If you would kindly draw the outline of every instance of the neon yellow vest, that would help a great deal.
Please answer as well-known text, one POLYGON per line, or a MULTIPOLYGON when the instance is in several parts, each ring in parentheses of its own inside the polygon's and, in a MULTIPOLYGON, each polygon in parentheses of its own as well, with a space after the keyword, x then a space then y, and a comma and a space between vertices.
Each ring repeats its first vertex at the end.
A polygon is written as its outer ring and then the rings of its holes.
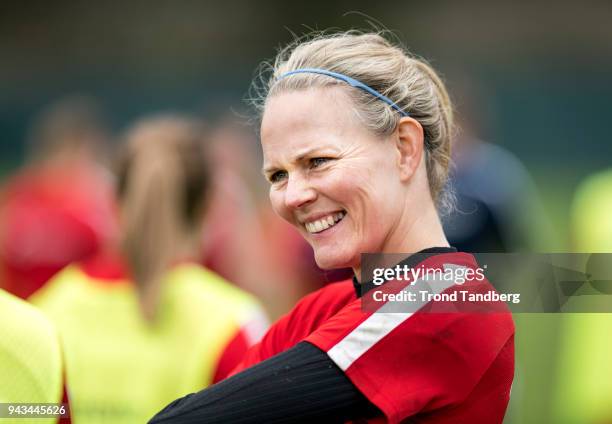
MULTIPOLYGON (((612 422, 612 314, 596 313, 568 314, 564 316, 563 338, 560 353, 559 377, 555 385, 558 389, 554 405, 555 423, 564 424, 582 424, 612 422)), ((580 185, 575 195, 572 211, 572 223, 574 251, 587 253, 591 252, 612 253, 612 170, 590 176, 580 185)), ((608 295, 609 301, 612 302, 612 296, 608 295)))
MULTIPOLYGON (((56 332, 50 321, 38 310, 24 301, 0 289, 0 403, 61 403, 62 391, 62 368, 60 347, 56 332)), ((56 419, 41 418, 33 419, 13 419, 1 418, 0 422, 20 424, 33 423, 55 423, 56 419)))
POLYGON ((612 253, 612 169, 594 175, 588 178, 578 187, 574 199, 572 211, 572 227, 574 246, 574 252, 597 252, 612 253))
POLYGON ((213 273, 197 265, 188 264, 178 266, 171 270, 163 281, 161 299, 155 323, 146 322, 142 317, 135 288, 130 282, 106 282, 92 278, 75 266, 68 267, 43 288, 33 299, 55 322, 62 338, 66 367, 68 393, 74 424, 127 424, 144 423, 166 405, 176 398, 201 389, 210 384, 217 361, 223 349, 239 328, 259 307, 254 299, 213 273))

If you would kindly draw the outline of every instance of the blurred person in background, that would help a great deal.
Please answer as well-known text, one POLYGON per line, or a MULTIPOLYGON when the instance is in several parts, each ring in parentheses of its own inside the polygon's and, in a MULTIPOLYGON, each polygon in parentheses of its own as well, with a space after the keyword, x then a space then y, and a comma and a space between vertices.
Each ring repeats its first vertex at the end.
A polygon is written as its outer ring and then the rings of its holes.
MULTIPOLYGON (((612 424, 612 313, 566 313, 563 317, 562 337, 559 355, 559 362, 553 415, 556 424, 612 424)), ((572 250, 577 253, 607 254, 591 258, 599 261, 599 269, 590 269, 587 263, 588 278, 594 280, 607 280, 608 285, 612 284, 612 267, 609 256, 612 252, 612 168, 591 175, 584 179, 577 188, 574 196, 571 213, 572 250)), ((585 301, 612 304, 612 291, 594 293, 585 301)))
POLYGON ((525 167, 515 155, 503 147, 484 141, 480 135, 493 120, 487 111, 491 110, 476 83, 467 77, 458 77, 453 89, 458 106, 458 129, 453 152, 454 168, 451 173, 450 181, 456 195, 457 207, 448 215, 443 217, 444 228, 451 244, 463 251, 478 253, 527 251, 538 252, 551 250, 554 240, 552 226, 547 216, 533 180, 525 167))
MULTIPOLYGON (((479 82, 463 72, 454 72, 452 89, 457 107, 458 130, 454 140, 453 153, 454 167, 451 172, 450 183, 456 195, 456 208, 448 215, 442 217, 445 232, 451 244, 460 250, 475 253, 549 252, 555 247, 556 237, 533 178, 519 158, 502 146, 484 140, 487 135, 492 137, 491 127, 495 121, 491 99, 479 82)), ((554 372, 552 365, 548 368, 544 365, 531 363, 523 360, 516 363, 516 374, 512 388, 512 395, 506 418, 510 422, 522 422, 519 417, 527 413, 525 409, 528 390, 546 390, 549 386, 548 380, 554 372)), ((550 333, 550 326, 543 325, 542 315, 519 314, 513 317, 517 326, 522 354, 522 358, 540 358, 545 348, 540 342, 546 339, 541 335, 550 333), (530 334, 535 335, 532 340, 527 338, 530 334)), ((543 403, 542 398, 535 402, 543 403)))
MULTIPOLYGON (((301 296, 304 289, 300 286, 305 276, 294 272, 292 266, 294 261, 278 255, 277 245, 284 242, 284 248, 288 247, 285 241, 296 239, 290 234, 284 233, 279 237, 278 225, 268 225, 260 213, 262 191, 259 174, 258 157, 255 148, 257 142, 253 135, 228 115, 218 120, 210 129, 209 144, 211 175, 211 190, 208 210, 202 228, 202 263, 231 282, 256 295, 264 303, 271 317, 277 317, 289 310, 301 296)), ((295 252, 294 246, 290 246, 288 250, 295 252)))
POLYGON ((99 160, 102 156, 107 134, 99 109, 94 101, 85 97, 71 97, 50 106, 34 124, 30 138, 30 161, 4 185, 0 194, 0 273, 5 289, 24 299, 35 292, 57 272, 72 262, 92 256, 116 234, 116 226, 111 177, 107 170, 103 168, 99 160))
MULTIPOLYGON (((58 404, 62 398, 62 364, 59 339, 52 323, 35 307, 5 291, 0 288, 0 403, 41 403, 58 404)), ((24 418, 27 408, 21 413, 11 411, 7 405, 3 405, 0 423, 37 423, 48 424, 57 422, 57 418, 42 418, 30 419, 24 418)))
POLYGON ((68 394, 74 423, 141 423, 174 398, 221 380, 237 365, 245 351, 265 329, 265 319, 257 300, 198 264, 200 253, 200 231, 210 185, 209 172, 200 124, 178 117, 166 116, 143 121, 130 130, 118 166, 118 197, 121 237, 119 249, 110 248, 95 257, 71 266, 58 274, 31 299, 57 324, 65 353, 68 394))

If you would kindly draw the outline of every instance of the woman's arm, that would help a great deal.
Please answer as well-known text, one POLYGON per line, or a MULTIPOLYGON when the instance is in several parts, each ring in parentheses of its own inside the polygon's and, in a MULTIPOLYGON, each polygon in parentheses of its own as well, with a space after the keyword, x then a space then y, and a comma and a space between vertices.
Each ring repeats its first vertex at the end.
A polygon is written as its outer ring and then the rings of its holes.
POLYGON ((325 352, 306 342, 301 342, 294 347, 235 375, 198 393, 188 395, 174 401, 152 418, 149 424, 171 423, 175 424, 198 423, 248 424, 253 423, 341 423, 357 417, 376 416, 378 411, 357 389, 344 374, 330 359, 325 352))

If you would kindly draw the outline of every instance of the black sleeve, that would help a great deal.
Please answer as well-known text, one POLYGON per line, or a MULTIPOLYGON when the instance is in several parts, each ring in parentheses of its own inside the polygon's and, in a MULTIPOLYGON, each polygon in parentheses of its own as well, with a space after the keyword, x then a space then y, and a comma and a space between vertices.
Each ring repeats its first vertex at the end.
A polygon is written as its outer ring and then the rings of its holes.
POLYGON ((342 423, 348 420, 364 417, 371 417, 378 414, 378 409, 367 400, 329 357, 326 353, 309 343, 301 342, 294 347, 195 394, 191 394, 172 402, 150 420, 149 424, 171 423, 175 424, 200 423, 246 424, 257 423, 277 424, 282 423, 342 423))

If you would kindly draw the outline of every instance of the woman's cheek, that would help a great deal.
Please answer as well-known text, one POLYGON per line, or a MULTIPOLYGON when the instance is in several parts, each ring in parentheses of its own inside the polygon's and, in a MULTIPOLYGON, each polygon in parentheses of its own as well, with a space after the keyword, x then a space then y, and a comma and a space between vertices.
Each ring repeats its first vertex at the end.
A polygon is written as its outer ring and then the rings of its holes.
POLYGON ((364 183, 362 182, 363 177, 356 168, 347 167, 341 168, 339 167, 329 172, 325 179, 323 187, 334 197, 341 198, 348 194, 354 194, 356 190, 359 190, 359 186, 364 183))
POLYGON ((283 195, 280 191, 273 187, 270 188, 269 196, 270 202, 273 210, 277 215, 286 220, 287 220, 287 212, 285 207, 284 209, 284 204, 283 195))

